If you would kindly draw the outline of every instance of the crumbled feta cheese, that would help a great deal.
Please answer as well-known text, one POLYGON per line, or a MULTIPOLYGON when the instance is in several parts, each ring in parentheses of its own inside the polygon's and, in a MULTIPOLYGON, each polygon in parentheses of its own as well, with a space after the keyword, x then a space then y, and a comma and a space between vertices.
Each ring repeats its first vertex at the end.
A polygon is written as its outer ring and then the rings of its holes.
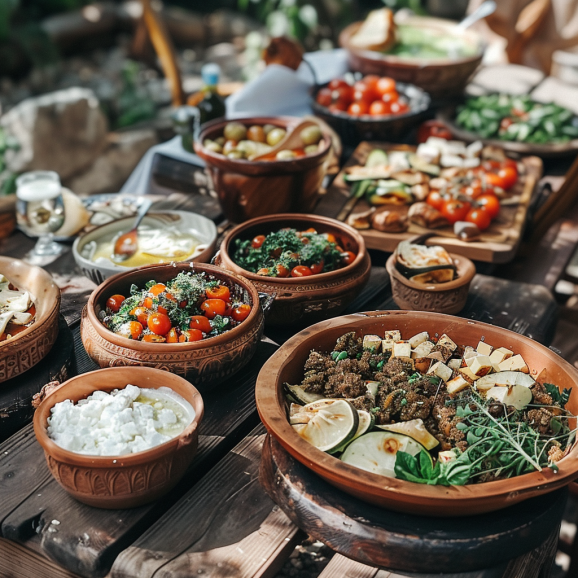
POLYGON ((194 418, 195 414, 193 407, 183 398, 168 388, 142 389, 130 384, 123 389, 110 392, 96 391, 87 398, 75 404, 70 400, 64 400, 53 407, 49 418, 47 431, 50 438, 59 446, 70 451, 87 455, 118 456, 146 450, 166 442, 180 434, 194 418))

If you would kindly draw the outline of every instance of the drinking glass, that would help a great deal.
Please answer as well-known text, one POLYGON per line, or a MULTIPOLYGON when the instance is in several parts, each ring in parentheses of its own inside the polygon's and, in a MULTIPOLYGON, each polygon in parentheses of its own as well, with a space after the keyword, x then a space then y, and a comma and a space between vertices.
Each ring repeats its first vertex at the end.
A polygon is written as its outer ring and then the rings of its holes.
POLYGON ((64 204, 61 192, 61 183, 58 173, 51 171, 32 171, 19 176, 16 181, 17 190, 16 194, 17 198, 16 210, 18 225, 31 235, 39 235, 38 240, 34 248, 26 257, 30 260, 37 260, 44 257, 56 256, 64 251, 64 247, 54 241, 54 232, 61 228, 64 222, 64 204))

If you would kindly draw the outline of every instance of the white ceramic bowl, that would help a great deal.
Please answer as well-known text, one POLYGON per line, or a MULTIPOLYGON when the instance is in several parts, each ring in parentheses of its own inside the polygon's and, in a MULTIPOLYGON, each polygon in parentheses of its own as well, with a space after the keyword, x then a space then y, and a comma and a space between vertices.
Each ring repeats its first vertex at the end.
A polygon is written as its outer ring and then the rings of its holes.
MULTIPOLYGON (((202 242, 195 252, 184 261, 208 262, 214 253, 217 235, 216 225, 209 219, 198 214, 182 211, 154 211, 147 214, 144 218, 142 224, 151 227, 161 227, 169 225, 175 226, 179 231, 191 233, 202 242)), ((85 275, 97 284, 101 284, 106 279, 120 272, 136 268, 134 267, 126 267, 109 261, 96 263, 82 255, 83 250, 88 243, 95 241, 101 237, 120 232, 127 232, 133 227, 134 215, 114 221, 96 228, 76 239, 73 245, 73 255, 77 264, 85 275)))

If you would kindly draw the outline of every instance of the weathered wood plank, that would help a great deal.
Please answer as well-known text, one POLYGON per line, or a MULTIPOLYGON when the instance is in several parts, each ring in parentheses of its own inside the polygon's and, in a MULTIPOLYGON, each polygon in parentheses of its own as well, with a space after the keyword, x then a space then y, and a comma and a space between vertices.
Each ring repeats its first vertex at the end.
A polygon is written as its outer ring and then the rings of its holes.
POLYGON ((239 577, 268 576, 279 567, 294 545, 298 530, 263 491, 258 482, 259 458, 264 437, 263 427, 259 426, 237 446, 196 486, 159 520, 138 540, 118 556, 111 571, 112 578, 146 577, 165 578, 177 578, 200 574, 211 577, 232 576, 239 577))
MULTIPOLYGON (((332 558, 329 563, 317 578, 375 578, 379 571, 378 569, 347 558, 339 554, 335 554, 332 558)), ((390 578, 391 573, 384 571, 382 578, 390 578)))

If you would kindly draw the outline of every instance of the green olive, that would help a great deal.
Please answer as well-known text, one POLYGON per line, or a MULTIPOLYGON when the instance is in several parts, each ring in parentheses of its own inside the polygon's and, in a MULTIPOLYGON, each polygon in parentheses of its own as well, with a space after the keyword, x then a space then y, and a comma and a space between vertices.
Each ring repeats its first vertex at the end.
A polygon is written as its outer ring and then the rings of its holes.
POLYGON ((226 140, 224 136, 222 136, 215 139, 214 138, 214 142, 215 142, 221 146, 225 146, 224 145, 226 141, 226 140))
POLYGON ((205 149, 219 154, 223 152, 223 147, 221 146, 217 143, 213 141, 209 142, 205 141, 204 146, 205 149))
POLYGON ((266 135, 274 129, 276 128, 274 125, 270 124, 266 124, 262 127, 265 134, 266 135))
POLYGON ((280 142, 285 136, 286 132, 284 129, 276 127, 270 131, 267 135, 267 142, 270 146, 274 146, 280 142))
POLYGON ((302 141, 305 146, 310 145, 318 144, 322 137, 322 134, 319 126, 310 126, 303 129, 300 134, 302 141))
POLYGON ((243 152, 235 149, 235 150, 230 151, 226 156, 230 159, 235 160, 240 160, 245 158, 245 156, 243 152))
POLYGON ((318 152, 319 150, 319 146, 316 144, 311 144, 313 145, 309 145, 304 148, 304 152, 307 154, 314 154, 318 152))
POLYGON ((237 149, 237 142, 233 140, 227 140, 223 146, 223 153, 226 155, 233 150, 237 149))
POLYGON ((228 140, 240 141, 246 139, 247 131, 246 127, 242 124, 238 122, 230 122, 225 126, 224 131, 224 137, 228 140))
POLYGON ((276 159, 279 160, 290 160, 296 158, 296 154, 291 150, 280 150, 276 155, 276 159))

